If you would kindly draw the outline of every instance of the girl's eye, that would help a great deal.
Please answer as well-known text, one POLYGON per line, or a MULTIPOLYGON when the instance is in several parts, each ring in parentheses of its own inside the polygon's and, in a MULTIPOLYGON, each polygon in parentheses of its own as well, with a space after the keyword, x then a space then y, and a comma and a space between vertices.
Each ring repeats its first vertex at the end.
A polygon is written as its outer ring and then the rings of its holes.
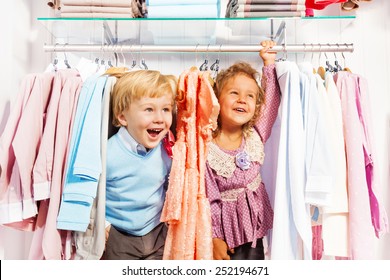
POLYGON ((146 108, 145 111, 149 112, 153 112, 153 109, 151 108, 146 108))
POLYGON ((250 94, 247 96, 253 99, 255 96, 252 94, 250 94))
POLYGON ((237 95, 238 93, 234 91, 230 92, 230 94, 237 95))
POLYGON ((169 108, 164 108, 163 111, 166 112, 171 112, 171 109, 169 108))

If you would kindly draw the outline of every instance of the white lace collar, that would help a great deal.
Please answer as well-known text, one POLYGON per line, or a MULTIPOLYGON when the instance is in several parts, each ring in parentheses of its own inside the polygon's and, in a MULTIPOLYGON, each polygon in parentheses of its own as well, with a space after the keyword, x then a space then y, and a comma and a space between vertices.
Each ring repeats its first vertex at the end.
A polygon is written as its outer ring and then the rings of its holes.
MULTIPOLYGON (((230 178, 237 167, 236 162, 235 156, 230 155, 226 153, 214 143, 210 142, 208 145, 208 151, 207 160, 210 167, 215 170, 217 174, 226 178, 230 178)), ((263 165, 264 159, 264 146, 261 140, 259 135, 252 129, 249 134, 249 136, 245 138, 245 145, 244 150, 249 156, 251 162, 258 162, 263 165)))

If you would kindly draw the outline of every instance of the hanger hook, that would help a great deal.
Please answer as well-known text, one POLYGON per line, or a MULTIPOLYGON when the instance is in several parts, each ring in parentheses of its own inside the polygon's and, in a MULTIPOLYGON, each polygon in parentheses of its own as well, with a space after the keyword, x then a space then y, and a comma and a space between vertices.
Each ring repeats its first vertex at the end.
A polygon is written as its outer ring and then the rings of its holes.
POLYGON ((65 43, 64 46, 64 62, 68 69, 72 67, 69 65, 66 53, 65 48, 68 43, 65 43))
POLYGON ((315 44, 311 43, 311 49, 312 53, 311 58, 311 63, 313 63, 314 53, 314 45, 315 44))
POLYGON ((283 61, 286 61, 287 59, 287 55, 286 44, 284 41, 283 48, 283 61))
POLYGON ((134 45, 131 45, 130 48, 130 54, 132 58, 132 62, 131 69, 135 67, 137 63, 135 56, 134 58, 133 50, 132 50, 134 45))
POLYGON ((57 50, 58 43, 57 42, 54 46, 54 54, 53 65, 56 65, 58 63, 57 50))
POLYGON ((207 71, 208 69, 208 52, 210 44, 208 44, 206 51, 206 55, 205 59, 203 63, 200 67, 200 70, 203 71, 207 71))
POLYGON ((198 63, 198 48, 199 44, 200 43, 196 44, 195 49, 195 65, 199 64, 198 63))
MULTIPOLYGON (((147 70, 148 68, 148 67, 145 62, 145 60, 142 56, 141 61, 141 68, 147 70)), ((140 51, 140 55, 141 57, 141 53, 143 45, 141 45, 140 51)))
POLYGON ((121 45, 120 52, 121 50, 121 55, 123 59, 123 65, 126 66, 126 61, 123 51, 123 45, 121 45))
POLYGON ((322 52, 322 45, 320 44, 318 44, 319 48, 319 54, 318 61, 318 65, 321 66, 321 62, 322 52))

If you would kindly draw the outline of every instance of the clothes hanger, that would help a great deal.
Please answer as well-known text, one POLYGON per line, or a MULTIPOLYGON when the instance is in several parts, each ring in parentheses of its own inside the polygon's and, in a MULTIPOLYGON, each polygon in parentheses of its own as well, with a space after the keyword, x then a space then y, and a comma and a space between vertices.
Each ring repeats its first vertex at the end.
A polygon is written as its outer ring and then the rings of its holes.
MULTIPOLYGON (((199 64, 198 63, 198 54, 197 50, 199 45, 198 43, 195 47, 195 65, 199 64)), ((197 66, 192 66, 190 69, 190 71, 193 71, 198 70, 197 66)))
POLYGON ((108 75, 112 75, 117 77, 117 78, 121 77, 121 75, 129 70, 125 65, 126 61, 125 57, 123 53, 123 47, 122 45, 119 52, 118 50, 118 46, 116 45, 114 46, 113 47, 113 53, 115 54, 117 63, 115 67, 111 67, 107 69, 106 68, 105 74, 108 75), (123 64, 121 65, 120 57, 119 57, 118 53, 120 53, 122 57, 123 61, 123 64))
POLYGON ((304 48, 304 52, 303 59, 302 58, 303 62, 305 62, 307 50, 306 52, 306 45, 307 44, 303 43, 304 48))
POLYGON ((210 66, 210 70, 214 71, 215 75, 216 76, 219 70, 219 63, 220 61, 218 57, 215 62, 210 66))
POLYGON ((199 68, 200 71, 207 71, 208 69, 208 60, 207 57, 199 68))
MULTIPOLYGON (((346 59, 343 52, 341 53, 342 55, 344 66, 343 71, 346 71, 352 73, 351 69, 346 66, 346 59)), ((346 46, 348 45, 346 44, 345 44, 346 46)))
MULTIPOLYGON (((64 53, 64 63, 69 70, 71 67, 68 61, 65 50, 64 53)), ((65 43, 65 47, 67 44, 69 43, 65 43)))
POLYGON ((320 46, 320 52, 318 60, 319 64, 318 62, 319 65, 317 70, 318 76, 319 74, 321 78, 324 79, 325 77, 326 70, 325 69, 321 64, 321 55, 322 57, 321 44, 320 46))
POLYGON ((335 70, 334 68, 335 72, 337 72, 342 71, 342 67, 341 66, 338 62, 337 55, 336 57, 336 52, 334 52, 335 62, 335 70))
POLYGON ((141 69, 148 70, 148 66, 147 66, 144 58, 142 58, 141 61, 141 69))
MULTIPOLYGON (((127 71, 142 70, 147 70, 148 68, 148 66, 147 66, 144 58, 139 59, 141 60, 140 64, 137 63, 137 59, 134 57, 132 49, 133 48, 133 44, 130 48, 130 52, 132 59, 132 65, 131 65, 129 70, 127 71)), ((138 57, 141 57, 142 47, 143 47, 142 44, 138 53, 138 57)))
POLYGON ((285 49, 286 45, 284 43, 283 45, 283 56, 275 61, 278 61, 276 62, 286 61, 288 57, 287 54, 286 47, 285 49))
POLYGON ((206 52, 206 56, 204 61, 202 65, 200 66, 199 70, 202 71, 207 71, 208 69, 208 53, 209 45, 211 44, 208 44, 206 52))
POLYGON ((313 60, 314 56, 314 50, 313 52, 314 46, 315 45, 311 44, 312 50, 311 59, 311 63, 313 66, 313 70, 312 70, 314 75, 315 74, 317 73, 317 72, 314 66, 313 60))
POLYGON ((213 80, 213 84, 214 84, 214 80, 215 81, 218 74, 219 68, 220 70, 219 64, 220 60, 220 56, 222 45, 221 43, 218 54, 218 56, 215 62, 210 66, 210 70, 213 70, 211 79, 213 80))
POLYGON ((52 64, 54 73, 55 72, 59 69, 57 67, 58 61, 58 59, 56 49, 57 43, 54 47, 54 58, 52 64))
POLYGON ((325 71, 328 72, 332 73, 334 72, 334 68, 330 63, 327 55, 326 52, 324 54, 326 58, 326 66, 325 71))
MULTIPOLYGON (((144 70, 148 70, 148 67, 146 63, 144 58, 142 57, 141 59, 140 68, 144 70)), ((141 45, 139 55, 141 58, 141 54, 143 45, 141 45)))

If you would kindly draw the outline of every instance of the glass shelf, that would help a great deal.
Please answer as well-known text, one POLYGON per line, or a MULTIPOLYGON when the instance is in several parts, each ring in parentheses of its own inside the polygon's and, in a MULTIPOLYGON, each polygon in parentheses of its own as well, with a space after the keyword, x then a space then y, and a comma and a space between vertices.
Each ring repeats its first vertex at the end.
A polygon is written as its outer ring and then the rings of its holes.
POLYGON ((128 44, 147 45, 180 44, 184 45, 211 44, 257 44, 261 41, 273 37, 282 23, 286 23, 286 42, 293 44, 301 43, 296 35, 302 32, 310 32, 310 30, 322 30, 331 28, 335 32, 340 32, 354 20, 356 16, 317 16, 304 18, 290 17, 256 18, 77 18, 41 17, 36 19, 46 28, 49 35, 47 43, 56 44, 128 44))
POLYGON ((351 20, 357 17, 353 15, 348 16, 326 16, 304 17, 273 17, 251 18, 72 18, 50 17, 40 17, 36 19, 39 21, 179 21, 194 21, 192 20, 199 21, 254 21, 275 19, 282 20, 342 20, 346 19, 347 20, 351 20))

